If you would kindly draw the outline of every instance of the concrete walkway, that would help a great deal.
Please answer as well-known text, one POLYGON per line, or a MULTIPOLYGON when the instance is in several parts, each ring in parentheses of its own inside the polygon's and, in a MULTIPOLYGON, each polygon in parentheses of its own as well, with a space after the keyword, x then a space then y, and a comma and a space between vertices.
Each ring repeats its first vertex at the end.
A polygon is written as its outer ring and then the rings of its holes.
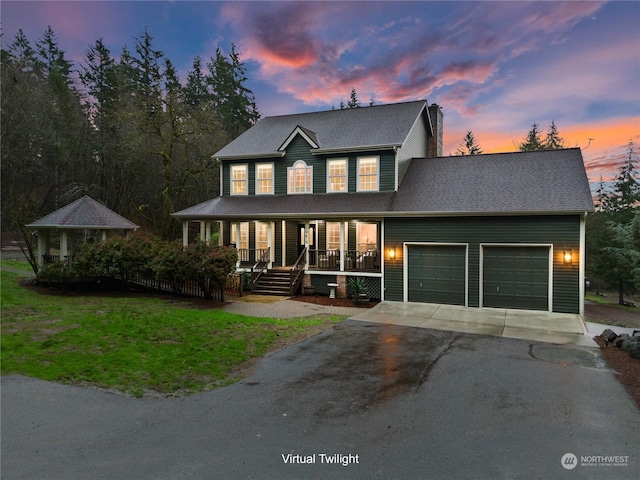
MULTIPOLYGON (((359 313, 351 318, 352 320, 408 326, 521 339, 539 341, 557 344, 569 344, 596 347, 580 316, 576 314, 568 314, 512 309, 480 308, 422 303, 382 302, 373 308, 359 313)), ((600 325, 601 329, 598 334, 608 326, 600 325)))

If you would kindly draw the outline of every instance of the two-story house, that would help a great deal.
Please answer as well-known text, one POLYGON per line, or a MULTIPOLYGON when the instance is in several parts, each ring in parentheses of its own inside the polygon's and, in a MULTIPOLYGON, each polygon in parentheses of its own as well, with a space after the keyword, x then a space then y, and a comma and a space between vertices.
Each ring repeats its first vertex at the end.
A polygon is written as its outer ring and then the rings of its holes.
POLYGON ((271 117, 264 118, 214 155, 221 165, 221 196, 172 214, 183 223, 183 243, 189 243, 189 223, 200 223, 200 238, 209 241, 216 221, 221 245, 236 245, 240 258, 239 266, 265 271, 257 285, 269 278, 267 271, 284 270, 286 287, 298 289, 298 271, 321 293, 329 293, 328 284, 338 283, 338 296, 344 296, 350 277, 364 278, 371 297, 386 300, 454 304, 476 307, 522 308, 561 312, 582 313, 585 215, 594 209, 580 150, 576 149, 453 157, 442 157, 443 114, 439 106, 421 101, 271 117))

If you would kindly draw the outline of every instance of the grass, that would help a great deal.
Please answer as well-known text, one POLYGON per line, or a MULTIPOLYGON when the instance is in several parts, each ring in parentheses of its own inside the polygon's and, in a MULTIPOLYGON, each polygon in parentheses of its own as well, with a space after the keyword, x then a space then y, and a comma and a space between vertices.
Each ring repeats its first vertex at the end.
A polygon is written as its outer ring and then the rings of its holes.
MULTIPOLYGON (((594 293, 587 293, 585 296, 586 299, 594 302, 600 305, 612 306, 623 310, 634 311, 640 310, 638 307, 634 307, 623 305, 618 304, 618 292, 609 293, 602 295, 597 295, 594 293)), ((632 298, 625 295, 625 301, 631 301, 637 304, 638 303, 637 298, 632 298)))
POLYGON ((5 259, 0 261, 0 266, 6 267, 20 271, 24 271, 25 274, 29 274, 33 275, 33 269, 27 261, 23 259, 17 260, 19 259, 5 259))
POLYGON ((230 314, 218 309, 195 308, 190 302, 137 296, 113 297, 82 295, 77 296, 40 294, 19 284, 21 276, 1 271, 1 298, 2 330, 1 352, 2 374, 21 374, 47 380, 72 384, 91 385, 117 390, 136 396, 157 392, 163 394, 192 393, 230 384, 239 379, 237 373, 244 362, 262 356, 271 349, 288 341, 314 333, 344 318, 340 316, 291 319, 256 318, 230 314))

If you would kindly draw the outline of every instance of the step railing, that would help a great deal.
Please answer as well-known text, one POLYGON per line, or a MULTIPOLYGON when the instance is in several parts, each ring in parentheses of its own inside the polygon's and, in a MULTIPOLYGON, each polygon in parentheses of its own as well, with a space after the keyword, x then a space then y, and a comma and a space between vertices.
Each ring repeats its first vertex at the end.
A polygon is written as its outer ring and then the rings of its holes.
POLYGON ((270 248, 266 248, 268 249, 263 250, 261 255, 257 262, 252 266, 251 271, 251 282, 250 287, 252 291, 259 282, 261 276, 267 271, 270 260, 270 248))
POLYGON ((300 254, 290 272, 290 296, 294 296, 301 283, 304 276, 305 266, 306 246, 300 254))

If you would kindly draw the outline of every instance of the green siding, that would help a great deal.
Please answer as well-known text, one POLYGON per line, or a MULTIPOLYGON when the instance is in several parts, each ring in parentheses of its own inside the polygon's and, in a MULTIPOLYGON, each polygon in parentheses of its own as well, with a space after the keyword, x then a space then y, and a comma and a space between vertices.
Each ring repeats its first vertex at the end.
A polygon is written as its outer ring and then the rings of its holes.
POLYGON ((579 293, 579 269, 577 261, 571 265, 565 265, 560 257, 564 248, 572 248, 575 254, 579 253, 580 219, 578 215, 572 216, 473 217, 438 218, 393 218, 385 220, 385 248, 395 247, 398 254, 396 260, 385 260, 385 299, 392 301, 403 301, 403 242, 412 242, 468 243, 468 305, 474 307, 479 306, 479 275, 480 243, 511 243, 552 244, 554 253, 553 264, 553 312, 579 313, 580 302, 579 293))
POLYGON ((286 265, 293 265, 297 259, 298 255, 299 234, 298 229, 298 223, 294 221, 287 221, 286 224, 286 265))
POLYGON ((310 146, 299 134, 289 143, 284 158, 275 160, 275 190, 276 194, 287 194, 288 184, 288 176, 287 169, 292 166, 296 161, 300 160, 304 161, 307 165, 313 167, 312 178, 314 193, 321 193, 325 192, 326 188, 325 184, 326 180, 326 169, 324 159, 311 155, 310 146))

